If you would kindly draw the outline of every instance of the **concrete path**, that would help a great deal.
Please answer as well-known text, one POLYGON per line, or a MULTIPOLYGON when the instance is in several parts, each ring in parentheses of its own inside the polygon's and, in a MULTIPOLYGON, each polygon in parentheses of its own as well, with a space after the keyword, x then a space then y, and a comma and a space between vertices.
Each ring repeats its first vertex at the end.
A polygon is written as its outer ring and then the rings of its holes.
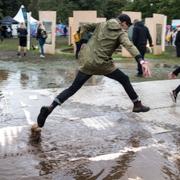
POLYGON ((170 91, 180 84, 179 80, 156 81, 137 83, 133 84, 143 103, 151 107, 151 111, 144 113, 132 113, 132 104, 122 87, 117 83, 104 77, 102 85, 84 87, 76 94, 60 107, 57 108, 49 117, 42 131, 41 142, 33 141, 30 131, 30 126, 35 122, 41 106, 50 104, 51 102, 61 89, 29 90, 23 90, 1 91, 0 96, 0 180, 21 179, 46 179, 69 180, 73 179, 84 180, 88 179, 109 180, 113 179, 128 180, 166 180, 179 180, 180 174, 180 95, 174 105, 169 95, 170 91))

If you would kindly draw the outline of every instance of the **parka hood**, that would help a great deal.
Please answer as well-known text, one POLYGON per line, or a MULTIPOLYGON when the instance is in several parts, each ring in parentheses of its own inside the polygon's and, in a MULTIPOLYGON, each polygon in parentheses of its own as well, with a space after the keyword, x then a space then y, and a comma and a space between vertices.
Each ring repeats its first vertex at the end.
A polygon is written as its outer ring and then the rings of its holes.
POLYGON ((111 19, 107 21, 107 28, 113 30, 118 30, 122 29, 120 24, 119 24, 118 20, 114 19, 111 19))
POLYGON ((135 26, 142 26, 140 27, 144 26, 144 23, 142 21, 139 21, 135 23, 135 26))

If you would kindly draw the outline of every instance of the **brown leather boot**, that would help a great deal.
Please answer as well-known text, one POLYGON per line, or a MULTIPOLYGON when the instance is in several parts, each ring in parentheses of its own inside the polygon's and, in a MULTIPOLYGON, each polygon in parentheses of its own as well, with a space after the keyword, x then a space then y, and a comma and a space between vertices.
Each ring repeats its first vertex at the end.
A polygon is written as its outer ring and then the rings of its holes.
POLYGON ((134 103, 133 112, 139 113, 140 112, 146 112, 150 110, 150 108, 146 106, 142 105, 141 101, 138 101, 134 103))

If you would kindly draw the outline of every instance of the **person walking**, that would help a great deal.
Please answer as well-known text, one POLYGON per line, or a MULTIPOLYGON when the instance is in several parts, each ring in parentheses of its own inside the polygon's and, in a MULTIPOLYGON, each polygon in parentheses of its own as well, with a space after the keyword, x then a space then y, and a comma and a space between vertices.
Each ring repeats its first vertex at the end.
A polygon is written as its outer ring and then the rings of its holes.
POLYGON ((134 23, 130 25, 128 29, 128 36, 130 41, 132 42, 133 41, 132 37, 133 39, 133 34, 134 24, 140 20, 136 19, 132 22, 134 23))
MULTIPOLYGON (((143 22, 139 21, 137 21, 134 25, 133 31, 132 40, 135 46, 136 46, 140 53, 143 59, 144 59, 144 58, 146 51, 147 39, 149 42, 151 48, 153 46, 152 41, 152 39, 148 29, 144 24, 143 22)), ((143 72, 142 67, 139 61, 137 61, 137 72, 138 70, 137 75, 139 77, 143 77, 143 72)))
POLYGON ((179 57, 180 57, 180 27, 178 27, 177 32, 175 39, 175 43, 174 43, 176 47, 176 56, 179 57))
POLYGON ((125 14, 120 14, 116 19, 112 19, 105 22, 99 23, 86 24, 81 26, 81 31, 92 31, 93 35, 86 45, 82 47, 81 52, 79 58, 80 66, 74 81, 73 81, 72 85, 60 93, 53 101, 51 105, 41 107, 40 112, 37 118, 37 124, 33 125, 31 130, 34 131, 41 129, 44 125, 48 115, 52 113, 55 108, 63 103, 70 97, 76 93, 88 79, 94 75, 103 75, 107 77, 115 80, 119 82, 123 87, 134 105, 132 111, 137 113, 140 112, 146 112, 150 110, 150 108, 142 104, 130 82, 129 77, 116 67, 112 59, 112 55, 116 48, 118 48, 121 43, 141 65, 145 76, 150 76, 150 70, 147 62, 142 59, 142 57, 136 47, 131 43, 129 39, 126 31, 131 24, 131 20, 129 16, 125 14))
MULTIPOLYGON (((173 101, 174 102, 176 103, 177 98, 178 94, 180 91, 180 85, 178 86, 177 87, 177 88, 173 90, 172 91, 170 94, 173 101)), ((180 65, 179 67, 174 70, 174 71, 170 73, 169 77, 171 78, 169 79, 175 79, 178 75, 180 72, 180 65)))
POLYGON ((0 39, 2 43, 4 39, 3 34, 3 29, 1 25, 0 26, 0 39))
POLYGON ((20 26, 17 30, 19 41, 18 52, 17 54, 20 58, 21 56, 21 51, 23 54, 23 56, 26 56, 27 48, 27 33, 28 35, 27 30, 25 24, 26 23, 20 23, 20 26))
POLYGON ((76 50, 75 55, 76 59, 78 59, 78 55, 81 48, 81 44, 80 39, 81 39, 80 28, 78 28, 78 29, 74 35, 73 34, 75 44, 76 46, 76 50))
POLYGON ((41 58, 45 58, 44 49, 44 45, 46 41, 47 35, 47 34, 44 27, 42 23, 40 22, 37 29, 36 39, 38 40, 40 49, 40 56, 41 58))
POLYGON ((67 29, 66 24, 63 29, 63 36, 65 36, 66 38, 68 30, 67 29))

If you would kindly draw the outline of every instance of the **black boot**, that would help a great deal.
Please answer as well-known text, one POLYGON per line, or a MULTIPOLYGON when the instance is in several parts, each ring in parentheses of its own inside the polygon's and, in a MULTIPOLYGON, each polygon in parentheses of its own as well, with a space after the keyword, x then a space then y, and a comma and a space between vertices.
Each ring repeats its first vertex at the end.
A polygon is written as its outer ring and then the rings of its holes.
POLYGON ((40 111, 40 114, 38 115, 37 122, 39 127, 43 127, 46 119, 48 116, 52 111, 51 107, 45 106, 43 106, 40 111))
POLYGON ((141 101, 138 101, 134 103, 133 112, 139 113, 140 112, 146 112, 150 110, 150 108, 146 106, 142 105, 141 101))
POLYGON ((173 102, 176 103, 177 95, 176 90, 173 90, 170 94, 173 102))

